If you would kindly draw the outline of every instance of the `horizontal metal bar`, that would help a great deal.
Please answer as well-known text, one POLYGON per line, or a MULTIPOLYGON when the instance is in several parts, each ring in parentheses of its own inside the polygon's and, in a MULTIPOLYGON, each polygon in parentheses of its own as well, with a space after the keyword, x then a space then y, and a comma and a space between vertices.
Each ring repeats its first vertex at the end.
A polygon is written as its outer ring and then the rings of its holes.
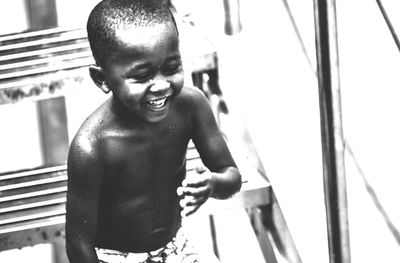
MULTIPOLYGON (((66 172, 56 172, 54 173, 48 173, 38 174, 34 176, 27 177, 23 177, 0 181, 0 187, 10 185, 17 184, 25 182, 34 181, 50 178, 55 178, 61 176, 66 175, 66 172)), ((4 193, 0 193, 0 196, 4 195, 2 194, 4 193)))
MULTIPOLYGON (((20 62, 11 63, 2 65, 0 65, 0 71, 3 70, 10 70, 14 69, 21 70, 19 69, 23 67, 34 66, 38 66, 41 64, 48 64, 59 63, 60 61, 69 60, 85 57, 91 57, 93 53, 89 50, 84 50, 86 51, 72 53, 63 55, 57 55, 49 57, 43 58, 34 59, 26 61, 20 62)), ((49 67, 49 65, 46 66, 49 67)))
POLYGON ((8 79, 12 79, 20 77, 28 76, 32 75, 49 73, 54 72, 61 70, 84 67, 90 65, 94 63, 94 61, 92 57, 85 57, 87 58, 78 59, 74 61, 70 62, 62 62, 61 65, 56 65, 52 67, 38 68, 28 70, 9 73, 3 74, 0 75, 0 81, 4 82, 4 81, 8 79))
POLYGON ((187 163, 194 161, 201 161, 201 158, 197 156, 198 157, 188 158, 186 159, 187 163))
MULTIPOLYGON (((38 191, 40 191, 59 188, 62 187, 67 187, 68 183, 66 179, 65 181, 56 182, 49 184, 43 184, 25 188, 20 188, 13 189, 6 191, 1 192, 1 196, 5 198, 13 196, 17 196, 21 194, 27 194, 34 193, 38 191)), ((0 207, 4 207, 10 203, 21 203, 25 201, 24 199, 20 200, 12 200, 4 203, 0 203, 0 207)), ((37 198, 34 196, 32 197, 26 197, 30 199, 30 200, 39 199, 46 200, 41 197, 37 198)), ((66 192, 62 192, 63 195, 66 192)), ((55 194, 50 194, 53 195, 55 194)))
POLYGON ((23 199, 35 197, 39 196, 43 196, 52 194, 66 192, 67 190, 67 186, 61 186, 63 187, 59 187, 48 189, 37 191, 20 194, 10 196, 0 197, 0 203, 6 202, 23 199))
POLYGON ((200 158, 200 156, 197 150, 195 149, 188 149, 186 156, 187 160, 196 159, 196 158, 200 158))
POLYGON ((41 213, 36 214, 32 214, 18 217, 14 217, 1 220, 0 221, 0 225, 5 225, 19 222, 37 219, 55 216, 64 215, 66 212, 65 208, 61 208, 59 209, 53 210, 41 213))
POLYGON ((60 176, 37 180, 26 182, 16 184, 12 184, 3 186, 0 186, 0 191, 4 191, 14 189, 16 189, 28 187, 39 185, 47 184, 56 182, 65 181, 68 179, 67 175, 62 175, 60 176))
POLYGON ((67 169, 67 165, 61 165, 57 166, 49 167, 37 169, 26 171, 14 173, 10 174, 0 175, 0 181, 3 180, 15 179, 16 178, 31 176, 39 174, 49 173, 60 172, 64 171, 67 169))
POLYGON ((59 224, 64 224, 65 222, 65 215, 58 215, 60 216, 56 216, 48 218, 43 218, 30 221, 26 222, 20 222, 12 225, 0 226, 0 235, 1 235, 14 232, 27 230, 34 229, 42 227, 46 227, 59 224))
POLYGON ((0 36, 0 43, 2 42, 9 41, 17 39, 21 39, 39 36, 43 36, 48 35, 60 33, 72 31, 82 30, 82 28, 68 28, 56 27, 58 28, 53 28, 49 29, 41 30, 34 31, 22 33, 13 34, 4 36, 0 36))
POLYGON ((76 77, 80 77, 81 78, 87 74, 87 69, 84 67, 80 68, 74 68, 66 70, 63 70, 53 73, 54 74, 35 75, 29 77, 16 79, 12 81, 8 81, 5 83, 0 83, 0 90, 14 88, 23 87, 25 88, 29 86, 33 88, 38 83, 49 83, 53 81, 57 81, 69 79, 76 77))
POLYGON ((52 44, 62 42, 74 40, 79 39, 86 39, 87 37, 86 31, 82 30, 78 30, 80 31, 71 31, 63 33, 61 36, 40 39, 38 40, 28 41, 12 44, 0 46, 0 52, 8 50, 30 47, 44 45, 52 44))
POLYGON ((62 197, 60 198, 59 198, 48 200, 37 202, 24 204, 20 205, 16 205, 8 207, 2 208, 0 210, 0 214, 5 213, 34 208, 47 206, 57 204, 66 203, 66 197, 62 197))
POLYGON ((54 53, 68 51, 73 51, 77 49, 85 49, 85 48, 89 49, 90 47, 88 42, 84 42, 80 43, 77 43, 71 44, 55 47, 43 48, 38 50, 22 52, 17 53, 13 54, 5 55, 0 56, 0 62, 3 61, 13 60, 28 57, 38 56, 42 56, 54 53))
POLYGON ((186 171, 189 172, 193 170, 195 170, 193 169, 199 166, 202 166, 203 164, 200 158, 196 158, 196 159, 187 160, 186 167, 186 171))

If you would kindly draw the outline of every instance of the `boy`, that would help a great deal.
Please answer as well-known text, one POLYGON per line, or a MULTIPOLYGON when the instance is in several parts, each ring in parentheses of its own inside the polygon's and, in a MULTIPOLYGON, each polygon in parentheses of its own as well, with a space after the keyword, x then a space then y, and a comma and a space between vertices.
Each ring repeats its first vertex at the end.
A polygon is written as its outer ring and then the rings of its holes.
POLYGON ((129 258, 130 262, 199 262, 191 251, 184 251, 188 246, 180 230, 181 217, 194 213, 209 197, 228 198, 240 189, 241 177, 218 128, 208 103, 202 93, 195 89, 183 87, 183 77, 177 28, 169 9, 158 0, 104 0, 95 7, 89 17, 87 28, 89 40, 96 64, 89 69, 94 83, 105 93, 112 92, 112 96, 84 122, 71 144, 68 161, 68 184, 66 228, 67 253, 71 263, 112 262, 129 262, 124 260, 129 258), (186 176, 186 149, 190 138, 194 142, 206 167, 197 169, 196 176, 186 176))

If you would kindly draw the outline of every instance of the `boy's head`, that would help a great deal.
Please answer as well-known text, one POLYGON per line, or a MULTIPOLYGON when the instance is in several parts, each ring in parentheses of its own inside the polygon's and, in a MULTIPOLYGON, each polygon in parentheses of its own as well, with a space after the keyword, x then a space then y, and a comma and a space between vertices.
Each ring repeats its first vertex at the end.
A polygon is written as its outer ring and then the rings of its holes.
POLYGON ((90 46, 97 64, 103 66, 107 57, 115 51, 116 51, 120 44, 120 41, 116 34, 118 30, 134 27, 149 26, 156 24, 163 24, 172 22, 176 26, 175 21, 165 1, 157 0, 103 0, 92 10, 87 23, 87 30, 90 46))
POLYGON ((183 86, 183 73, 179 45, 179 39, 176 24, 168 8, 159 0, 104 0, 94 8, 89 18, 88 29, 89 40, 97 65, 89 68, 91 76, 97 86, 104 92, 112 91, 115 102, 128 112, 131 120, 132 115, 150 122, 158 122, 164 119, 168 114, 170 106, 175 96, 179 94, 183 86))

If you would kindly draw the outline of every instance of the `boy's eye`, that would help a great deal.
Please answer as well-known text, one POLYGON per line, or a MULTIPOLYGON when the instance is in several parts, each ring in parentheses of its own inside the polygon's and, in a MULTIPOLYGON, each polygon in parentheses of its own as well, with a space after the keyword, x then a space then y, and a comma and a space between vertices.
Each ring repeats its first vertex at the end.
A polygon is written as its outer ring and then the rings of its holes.
POLYGON ((151 74, 148 72, 142 72, 144 73, 135 74, 130 77, 131 78, 135 80, 136 81, 140 82, 144 82, 148 81, 151 77, 151 74))
POLYGON ((170 75, 174 74, 179 71, 180 71, 181 67, 181 63, 175 63, 173 64, 167 65, 164 69, 164 71, 165 73, 170 75))

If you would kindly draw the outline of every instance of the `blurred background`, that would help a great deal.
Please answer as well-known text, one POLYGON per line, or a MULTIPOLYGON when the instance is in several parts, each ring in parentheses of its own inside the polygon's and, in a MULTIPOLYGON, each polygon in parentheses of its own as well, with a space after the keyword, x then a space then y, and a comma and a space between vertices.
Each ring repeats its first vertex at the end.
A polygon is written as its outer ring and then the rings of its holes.
MULTIPOLYGON (((221 127, 228 135, 245 130, 248 145, 263 179, 261 184, 268 184, 274 204, 278 206, 282 230, 274 230, 286 237, 288 250, 282 254, 279 244, 273 244, 268 251, 255 230, 257 243, 246 241, 244 237, 254 230, 238 226, 233 223, 229 226, 235 238, 231 238, 224 254, 223 245, 219 249, 221 262, 316 262, 329 262, 323 181, 321 136, 316 58, 313 1, 277 0, 174 0, 172 4, 182 31, 182 50, 187 84, 197 86, 205 91, 217 113, 221 127), (234 247, 243 252, 240 257, 230 257, 234 247), (269 257, 264 253, 271 253, 279 256, 269 257), (240 234, 239 227, 247 234, 240 234), (257 252, 265 257, 256 257, 257 252)), ((396 0, 367 1, 363 0, 337 0, 336 5, 343 129, 346 144, 345 157, 350 243, 352 262, 400 262, 400 213, 397 202, 400 198, 400 168, 396 159, 400 157, 400 124, 396 120, 400 112, 400 52, 396 33, 400 33, 400 3, 396 0)), ((107 97, 91 83, 85 67, 92 62, 85 38, 85 26, 89 12, 99 0, 3 0, 0 4, 0 101, 0 177, 6 181, 9 174, 65 165, 69 144, 83 120, 107 97), (48 56, 39 52, 49 52, 63 62, 46 60, 48 56), (9 62, 23 56, 36 58, 25 61, 9 62), (51 38, 58 37, 53 46, 51 38)), ((61 262, 53 252, 59 248, 45 242, 26 242, 27 246, 18 245, 16 249, 4 249, 0 254, 0 262, 61 262)), ((0 213, 0 223, 7 225, 11 217, 5 209, 4 216, 0 213)), ((10 189, 0 183, 0 198, 10 189)), ((228 211, 225 219, 230 220, 236 212, 228 211)), ((248 181, 260 182, 257 178, 249 176, 248 181)), ((0 235, 10 234, 5 230, 0 229, 0 235)))

